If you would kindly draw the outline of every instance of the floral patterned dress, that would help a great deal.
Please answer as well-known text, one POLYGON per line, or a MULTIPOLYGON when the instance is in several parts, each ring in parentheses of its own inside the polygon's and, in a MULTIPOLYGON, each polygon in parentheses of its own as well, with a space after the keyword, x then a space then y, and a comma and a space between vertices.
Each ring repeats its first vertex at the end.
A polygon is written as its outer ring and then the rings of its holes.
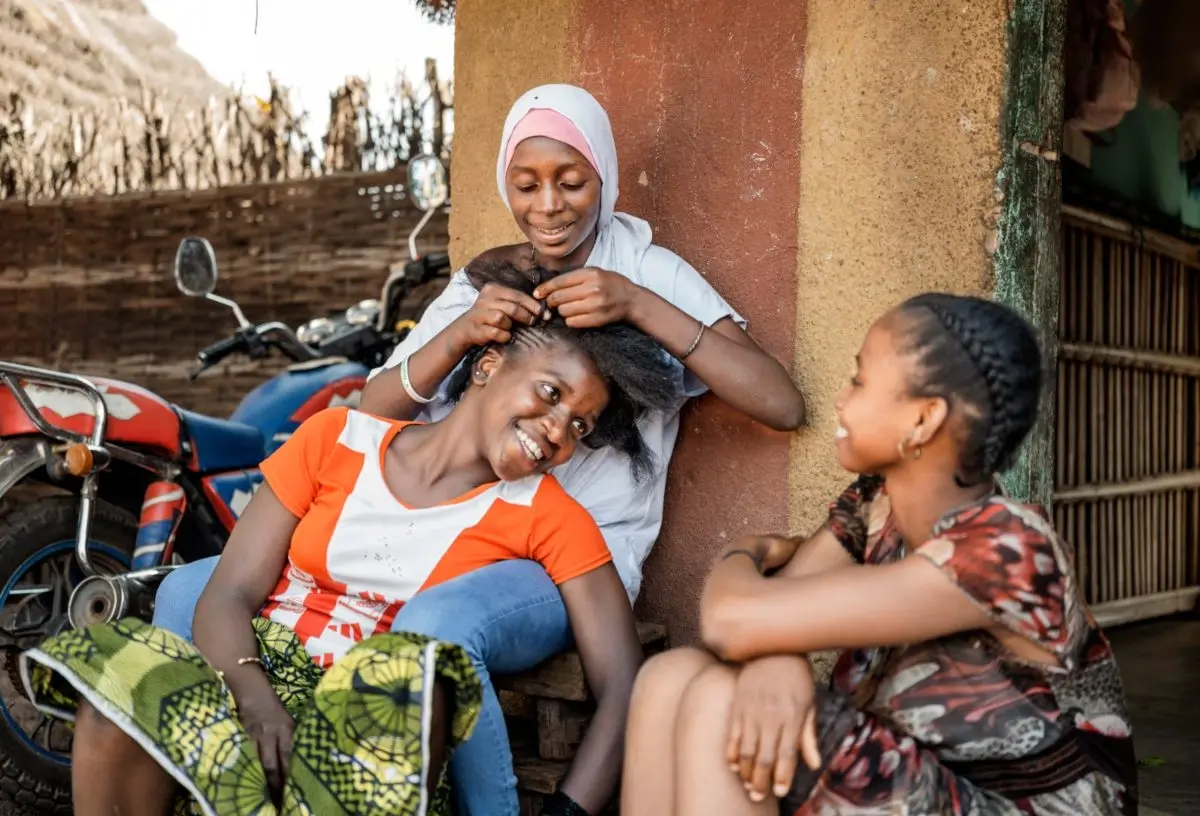
POLYGON ((825 735, 826 763, 813 788, 781 807, 784 813, 799 816, 831 814, 1070 815, 1136 814, 1136 765, 1119 672, 1108 642, 1078 594, 1071 558, 1041 510, 995 495, 946 516, 938 523, 930 540, 910 551, 893 524, 885 488, 880 478, 861 477, 833 504, 828 524, 848 552, 861 564, 885 564, 913 554, 930 559, 1002 628, 1026 639, 1057 658, 1058 667, 1021 660, 988 631, 967 632, 909 646, 846 651, 839 656, 822 711, 841 711, 839 732, 825 735))

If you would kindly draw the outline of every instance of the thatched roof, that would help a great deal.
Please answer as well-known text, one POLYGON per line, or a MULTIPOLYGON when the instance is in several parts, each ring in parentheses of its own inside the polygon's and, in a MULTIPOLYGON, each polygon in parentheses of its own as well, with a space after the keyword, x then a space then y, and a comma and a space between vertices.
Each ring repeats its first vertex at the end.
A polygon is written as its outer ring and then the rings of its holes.
POLYGON ((0 0, 0 95, 18 91, 39 118, 55 118, 72 109, 105 107, 120 97, 140 98, 142 82, 156 90, 166 99, 190 109, 201 108, 211 95, 221 95, 225 89, 192 57, 177 47, 174 33, 151 16, 139 0, 0 0))

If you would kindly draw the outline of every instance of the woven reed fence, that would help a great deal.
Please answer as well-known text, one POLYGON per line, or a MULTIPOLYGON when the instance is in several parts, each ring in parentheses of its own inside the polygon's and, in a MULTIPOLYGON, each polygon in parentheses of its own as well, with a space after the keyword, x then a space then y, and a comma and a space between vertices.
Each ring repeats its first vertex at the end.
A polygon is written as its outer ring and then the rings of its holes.
MULTIPOLYGON (((281 320, 292 326, 370 297, 377 297, 391 264, 407 259, 407 237, 421 214, 405 198, 403 168, 383 173, 341 174, 291 183, 269 183, 202 191, 73 199, 44 203, 0 202, 0 358, 121 379, 146 387, 185 407, 226 416, 246 393, 284 365, 278 356, 256 364, 237 357, 192 383, 187 376, 198 349, 234 332, 233 314, 216 304, 186 298, 177 291, 172 276, 173 256, 182 236, 207 236, 217 252, 220 276, 218 292, 238 301, 251 321, 281 320)), ((445 248, 447 241, 447 221, 444 212, 430 221, 418 243, 422 252, 445 248)))
POLYGON ((1058 527, 1075 547, 1081 584, 1100 621, 1109 624, 1163 615, 1192 608, 1200 591, 1200 313, 1200 247, 1068 206, 1064 210, 1064 257, 1062 266, 1054 511, 1058 527))

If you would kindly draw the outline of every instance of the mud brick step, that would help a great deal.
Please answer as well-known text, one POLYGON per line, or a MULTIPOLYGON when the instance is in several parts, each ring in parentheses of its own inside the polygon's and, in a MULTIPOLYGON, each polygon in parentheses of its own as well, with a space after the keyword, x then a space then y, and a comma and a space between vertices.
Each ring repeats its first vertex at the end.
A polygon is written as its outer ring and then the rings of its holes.
MULTIPOLYGON (((517 693, 530 697, 579 702, 587 702, 590 698, 580 654, 573 650, 555 656, 529 671, 516 675, 495 677, 495 685, 498 690, 517 693)), ((637 624, 639 637, 646 655, 654 654, 665 649, 667 635, 665 627, 659 624, 641 622, 637 624)))
POLYGON ((536 700, 523 694, 511 691, 500 689, 497 694, 502 710, 506 718, 516 718, 526 720, 537 720, 536 700))
POLYGON ((518 781, 518 789, 544 796, 554 793, 570 768, 570 762, 556 762, 526 755, 514 757, 514 772, 518 781))

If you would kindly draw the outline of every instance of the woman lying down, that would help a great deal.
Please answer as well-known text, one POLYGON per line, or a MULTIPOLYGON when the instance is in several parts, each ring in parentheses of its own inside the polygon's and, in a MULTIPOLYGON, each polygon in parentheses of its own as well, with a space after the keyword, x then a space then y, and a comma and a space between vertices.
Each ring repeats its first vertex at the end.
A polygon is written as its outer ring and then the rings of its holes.
MULTIPOLYGON (((637 473, 650 464, 635 422, 644 411, 669 408, 680 398, 677 373, 657 343, 625 324, 575 331, 554 316, 537 327, 516 329, 505 344, 476 348, 450 385, 461 398, 444 421, 425 424, 386 420, 345 408, 327 409, 308 420, 261 466, 265 481, 236 525, 195 616, 194 647, 169 632, 134 619, 61 634, 22 656, 26 690, 42 710, 76 722, 72 767, 75 811, 79 816, 165 814, 172 806, 205 814, 422 814, 448 811, 444 769, 448 753, 471 733, 484 688, 460 647, 389 629, 396 611, 417 592, 483 566, 508 559, 531 559, 543 565, 561 591, 599 708, 577 760, 612 791, 619 771, 626 709, 641 655, 629 602, 597 525, 546 471, 568 460, 580 443, 624 450, 637 473)), ((490 276, 531 291, 540 277, 505 265, 474 272, 477 284, 490 276)))

